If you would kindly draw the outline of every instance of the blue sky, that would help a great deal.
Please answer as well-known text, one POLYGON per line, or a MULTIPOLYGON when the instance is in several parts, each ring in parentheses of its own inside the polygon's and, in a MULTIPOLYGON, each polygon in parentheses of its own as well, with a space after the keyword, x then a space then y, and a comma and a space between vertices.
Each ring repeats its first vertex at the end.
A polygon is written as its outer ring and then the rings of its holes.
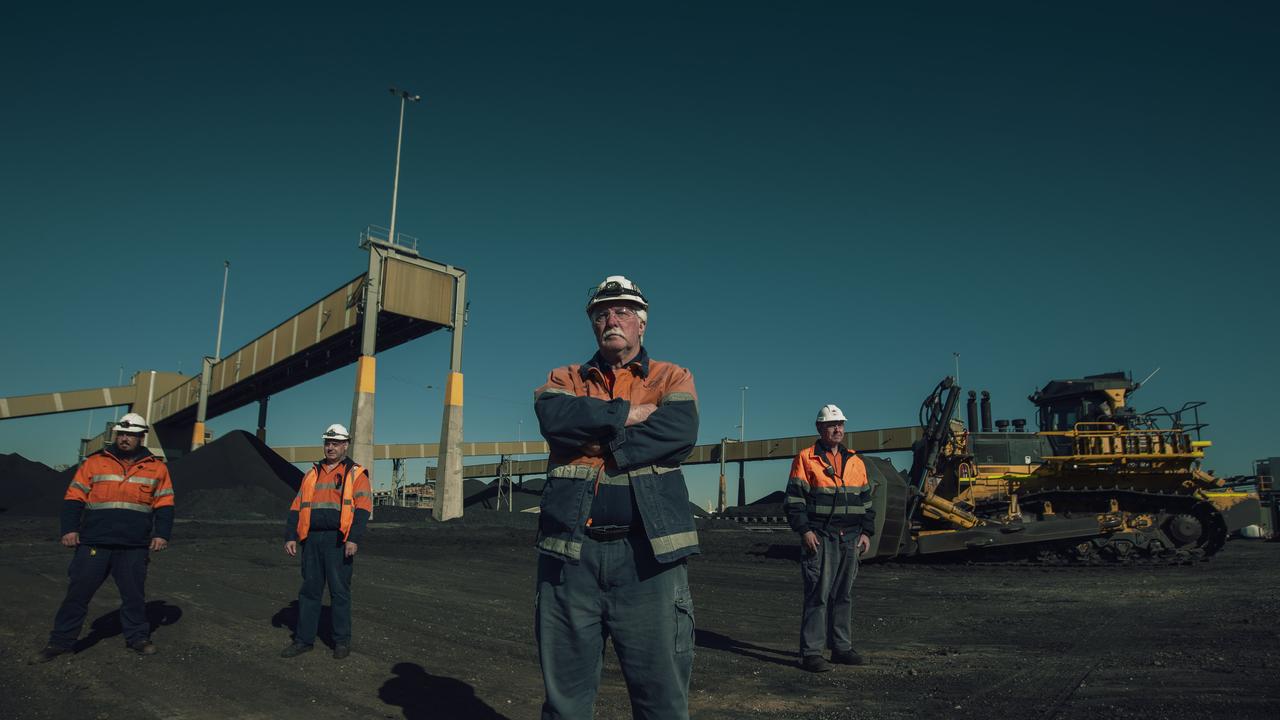
MULTIPOLYGON (((996 417, 1031 417, 1026 395, 1049 379, 1117 370, 1160 374, 1133 399, 1139 409, 1206 399, 1211 468, 1223 474, 1247 473, 1254 458, 1280 454, 1274 433, 1278 234, 1280 15, 1270 3, 905 3, 873 8, 849 3, 470 3, 466 8, 386 3, 356 10, 349 4, 46 6, 13 9, 0 34, 0 210, 12 306, 1 322, 9 348, 0 358, 0 397, 114 384, 119 368, 194 371, 214 344, 223 260, 232 261, 223 350, 235 349, 364 270, 359 230, 388 222, 398 104, 385 89, 398 84, 424 96, 407 114, 397 229, 419 237, 424 256, 468 269, 471 313, 465 339, 466 439, 534 438, 531 392, 553 366, 586 359, 594 349, 582 306, 588 286, 617 272, 639 281, 653 302, 647 343, 652 355, 691 367, 700 393, 703 443, 737 435, 740 387, 746 385, 749 438, 805 434, 822 403, 840 403, 855 429, 911 424, 920 400, 961 356, 961 384, 993 392, 996 417)), ((449 337, 437 333, 381 355, 376 441, 431 442, 438 438, 449 337)), ((350 414, 353 367, 271 398, 269 442, 301 445, 350 414)), ((0 422, 0 448, 52 464, 71 462, 90 417, 79 414, 0 422)), ((783 486, 785 465, 748 466, 750 497, 783 486)), ((256 426, 254 405, 210 421, 214 433, 256 426)), ((690 492, 701 505, 715 496, 714 469, 691 471, 690 492)))

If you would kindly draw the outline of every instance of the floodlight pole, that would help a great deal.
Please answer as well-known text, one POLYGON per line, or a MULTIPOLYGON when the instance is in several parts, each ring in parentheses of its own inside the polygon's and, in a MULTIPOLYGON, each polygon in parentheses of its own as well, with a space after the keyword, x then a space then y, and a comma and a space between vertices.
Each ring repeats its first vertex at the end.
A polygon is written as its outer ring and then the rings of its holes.
POLYGON ((388 241, 396 245, 396 224, 399 177, 405 106, 408 101, 419 102, 422 98, 405 90, 392 87, 389 91, 394 95, 399 95, 401 101, 397 139, 396 159, 393 183, 393 196, 388 241))

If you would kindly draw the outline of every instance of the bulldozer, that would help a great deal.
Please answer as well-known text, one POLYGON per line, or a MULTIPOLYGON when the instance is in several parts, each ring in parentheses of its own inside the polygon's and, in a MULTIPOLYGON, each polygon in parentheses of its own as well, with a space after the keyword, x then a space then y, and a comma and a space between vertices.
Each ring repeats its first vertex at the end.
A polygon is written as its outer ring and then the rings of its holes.
POLYGON ((1028 431, 1025 420, 991 422, 990 395, 984 391, 980 410, 975 392, 969 392, 966 422, 955 418, 962 389, 950 376, 938 384, 920 407, 921 439, 914 445, 911 470, 900 474, 887 460, 864 457, 875 486, 876 532, 871 550, 864 558, 944 558, 1072 564, 1129 563, 1186 563, 1211 557, 1225 545, 1229 530, 1222 514, 1207 494, 1224 483, 1200 467, 1210 441, 1200 439, 1199 401, 1175 410, 1134 411, 1127 400, 1141 385, 1121 372, 1052 381, 1028 397, 1036 410, 1036 428, 1028 431))

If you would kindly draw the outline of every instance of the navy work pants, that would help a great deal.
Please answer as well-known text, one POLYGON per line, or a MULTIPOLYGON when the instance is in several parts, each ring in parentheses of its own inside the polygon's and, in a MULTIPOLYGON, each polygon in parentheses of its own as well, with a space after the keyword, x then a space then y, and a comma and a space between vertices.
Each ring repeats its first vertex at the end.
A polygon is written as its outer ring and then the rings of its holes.
POLYGON ((585 539, 578 565, 545 555, 539 555, 535 617, 535 631, 546 695, 541 714, 543 720, 583 720, 591 718, 601 674, 606 639, 611 636, 628 689, 634 719, 681 720, 688 719, 688 693, 694 650, 694 618, 685 562, 658 564, 646 537, 635 535, 611 541, 585 539))
POLYGON ((354 558, 345 557, 345 543, 339 530, 311 531, 301 545, 301 569, 303 581, 298 598, 298 622, 294 638, 295 643, 308 646, 314 643, 319 623, 323 593, 326 585, 329 589, 332 611, 333 638, 335 645, 349 645, 351 641, 351 585, 354 558))
POLYGON ((854 528, 842 535, 837 531, 815 531, 819 540, 817 552, 809 555, 803 548, 801 565, 804 587, 800 648, 801 657, 822 654, 825 647, 839 652, 851 650, 852 586, 859 564, 856 542, 860 532, 854 528))
POLYGON ((54 628, 50 635, 49 644, 60 648, 70 648, 78 637, 88 611, 89 602, 108 576, 112 575, 121 598, 120 619, 125 642, 131 644, 149 640, 150 629, 145 610, 145 582, 150 553, 148 547, 106 547, 81 544, 76 549, 68 569, 69 585, 65 598, 55 617, 54 628))

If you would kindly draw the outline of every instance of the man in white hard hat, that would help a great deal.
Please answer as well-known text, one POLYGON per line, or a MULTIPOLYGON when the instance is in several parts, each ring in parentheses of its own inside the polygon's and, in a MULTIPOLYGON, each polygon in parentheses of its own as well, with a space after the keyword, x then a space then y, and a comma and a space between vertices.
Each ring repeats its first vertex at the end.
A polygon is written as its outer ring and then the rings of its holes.
POLYGON ((681 464, 696 442, 698 423, 696 393, 691 372, 674 364, 650 359, 643 344, 649 304, 638 286, 624 276, 609 276, 591 292, 586 311, 599 349, 587 362, 556 368, 535 394, 535 412, 551 451, 539 522, 535 632, 546 693, 541 718, 591 718, 601 670, 606 639, 611 637, 629 690, 633 717, 666 720, 688 719, 688 693, 694 646, 693 609, 684 559, 700 551, 681 464))
POLYGON ((82 627, 91 599, 110 573, 121 595, 120 620, 127 649, 144 656, 156 653, 145 609, 145 582, 150 554, 167 548, 173 524, 174 498, 172 483, 165 463, 142 445, 149 427, 141 415, 131 412, 123 416, 114 427, 113 444, 84 458, 65 494, 61 516, 61 544, 75 552, 68 572, 70 583, 46 646, 29 660, 33 663, 44 662, 71 651, 82 627))
POLYGON ((818 438, 814 445, 801 451, 792 462, 784 506, 790 526, 800 536, 804 587, 800 648, 801 667, 812 672, 824 672, 833 669, 832 664, 862 665, 862 659, 851 643, 852 584, 857 572, 860 555, 870 548, 870 538, 874 532, 874 512, 865 464, 860 457, 843 446, 846 418, 838 406, 830 404, 821 407, 816 420, 818 438), (831 662, 827 661, 822 652, 830 648, 831 662))
POLYGON ((324 459, 313 466, 304 477, 290 510, 286 528, 285 553, 296 557, 301 544, 301 569, 303 580, 298 599, 298 619, 292 643, 281 651, 281 657, 291 658, 312 650, 318 627, 324 588, 328 585, 332 610, 333 657, 340 660, 349 656, 351 643, 351 585, 354 559, 373 509, 369 472, 346 456, 351 435, 343 425, 333 423, 322 434, 324 459))

